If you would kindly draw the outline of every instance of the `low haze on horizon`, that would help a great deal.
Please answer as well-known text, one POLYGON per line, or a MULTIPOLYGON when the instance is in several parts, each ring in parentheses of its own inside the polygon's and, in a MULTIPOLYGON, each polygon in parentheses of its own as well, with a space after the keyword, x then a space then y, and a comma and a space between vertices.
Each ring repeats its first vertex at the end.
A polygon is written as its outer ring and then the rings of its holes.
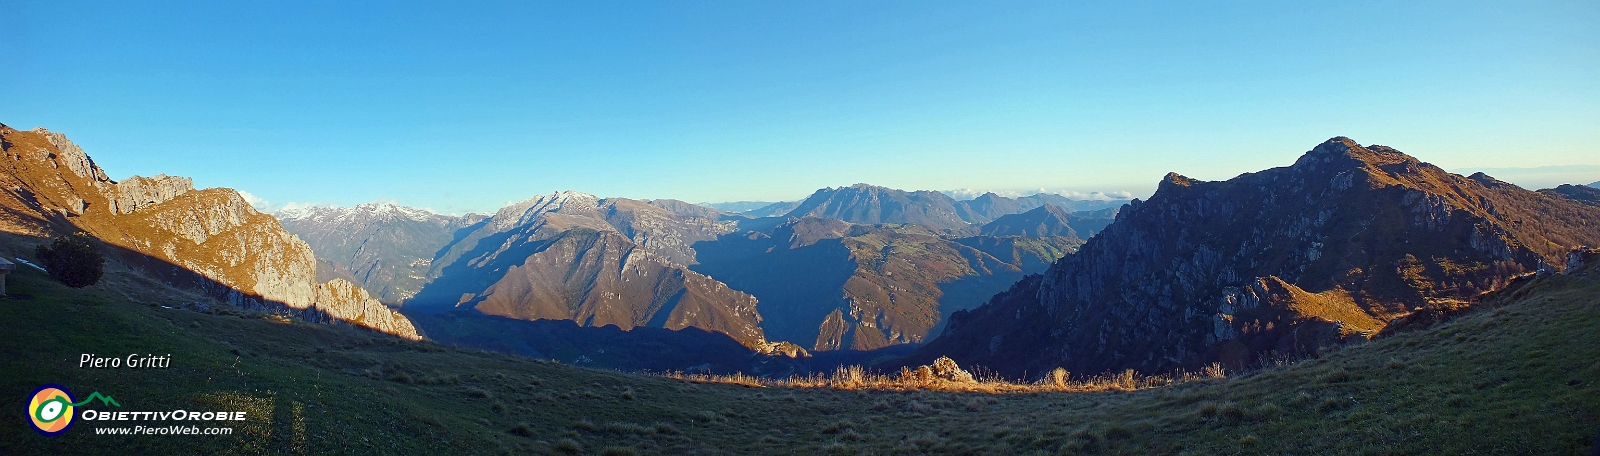
POLYGON ((289 202, 347 205, 382 200, 449 213, 491 212, 503 203, 566 188, 602 196, 699 202, 795 200, 823 187, 865 183, 909 190, 1112 193, 1146 198, 1167 171, 1210 181, 1287 164, 1333 135, 1386 145, 1458 173, 1479 170, 1531 188, 1600 180, 1600 14, 1597 2, 1412 2, 1395 5, 1256 2, 1213 4, 1016 2, 1001 5, 915 2, 715 3, 484 3, 466 7, 406 2, 118 3, 12 1, 5 4, 13 25, 0 30, 0 124, 63 132, 115 177, 162 174, 194 177, 196 186, 236 188, 277 207, 289 202))

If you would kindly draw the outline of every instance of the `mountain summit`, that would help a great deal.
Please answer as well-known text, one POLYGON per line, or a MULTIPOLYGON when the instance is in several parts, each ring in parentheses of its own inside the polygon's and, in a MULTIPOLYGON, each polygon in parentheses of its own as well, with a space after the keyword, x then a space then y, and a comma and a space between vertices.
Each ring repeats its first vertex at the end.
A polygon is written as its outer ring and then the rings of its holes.
POLYGON ((956 201, 943 193, 927 190, 910 192, 865 184, 856 184, 848 187, 819 189, 785 215, 789 217, 802 218, 809 216, 840 220, 852 223, 872 225, 881 224, 916 224, 930 229, 946 231, 968 230, 972 225, 958 214, 956 201))
POLYGON ((1304 353, 1325 342, 1372 335, 1389 321, 1424 306, 1465 304, 1476 295, 1502 287, 1518 275, 1561 266, 1570 246, 1600 244, 1600 209, 1526 190, 1481 174, 1462 178, 1385 146, 1363 146, 1339 136, 1314 147, 1291 166, 1244 174, 1226 181, 1205 182, 1169 173, 1149 201, 1133 201, 1106 229, 1041 275, 1028 277, 979 308, 953 315, 944 333, 905 362, 914 364, 947 355, 964 364, 980 364, 1008 376, 1034 375, 1058 367, 1089 373, 1128 368, 1150 372, 1179 367, 1194 368, 1217 360, 1237 367, 1274 354, 1304 353))

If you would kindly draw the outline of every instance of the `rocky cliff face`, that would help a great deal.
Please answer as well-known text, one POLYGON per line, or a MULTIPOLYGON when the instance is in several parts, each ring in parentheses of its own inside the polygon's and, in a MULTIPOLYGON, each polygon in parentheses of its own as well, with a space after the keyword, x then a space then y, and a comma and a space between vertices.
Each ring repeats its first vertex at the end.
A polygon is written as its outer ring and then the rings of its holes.
POLYGON ((192 179, 183 177, 175 177, 162 174, 151 178, 135 176, 117 183, 114 194, 107 195, 110 199, 109 204, 112 212, 116 214, 124 214, 131 213, 142 207, 146 207, 172 199, 193 189, 192 179))
POLYGON ((455 238, 456 233, 484 220, 484 216, 473 214, 458 217, 436 214, 425 210, 389 204, 373 203, 349 207, 316 207, 276 213, 284 228, 307 242, 325 267, 318 269, 318 280, 348 278, 374 294, 378 300, 394 306, 415 295, 426 282, 434 257, 455 238))
POLYGON ((946 354, 961 362, 986 366, 1008 376, 1036 375, 1058 366, 1086 374, 1130 367, 1148 372, 1220 361, 1239 366, 1269 354, 1296 354, 1327 342, 1374 334, 1384 323, 1425 305, 1466 301, 1526 273, 1561 266, 1569 246, 1600 244, 1600 210, 1522 189, 1481 174, 1462 178, 1384 146, 1363 147, 1347 138, 1333 138, 1305 154, 1293 166, 1242 175, 1224 182, 1202 182, 1169 173, 1149 201, 1134 201, 1101 233, 1040 276, 1031 276, 973 311, 955 314, 944 334, 905 362, 915 364, 946 354))
POLYGON ((7 190, 0 199, 3 227, 7 232, 38 237, 83 230, 126 253, 119 259, 169 283, 201 287, 236 305, 282 311, 303 316, 366 315, 362 321, 382 321, 380 330, 388 329, 403 337, 418 337, 399 314, 380 315, 366 311, 364 293, 318 293, 322 286, 343 287, 314 281, 315 262, 309 246, 281 228, 275 218, 256 211, 231 189, 193 190, 190 179, 161 176, 113 182, 83 151, 60 134, 44 130, 20 131, 0 125, 0 167, 7 168, 0 181, 7 190))
POLYGON ((585 326, 615 325, 625 329, 642 326, 676 329, 694 327, 725 334, 758 351, 770 348, 761 329, 755 299, 682 266, 696 258, 690 243, 732 230, 732 224, 697 215, 695 210, 669 204, 670 209, 644 202, 617 198, 603 199, 576 192, 561 192, 509 205, 446 248, 429 273, 431 280, 417 295, 405 303, 406 309, 429 313, 455 309, 475 309, 478 313, 521 319, 571 319, 585 326))
POLYGON ((920 343, 943 323, 945 314, 975 305, 1029 271, 1034 272, 1075 248, 1080 240, 1064 238, 984 245, 982 249, 940 236, 931 230, 915 226, 873 226, 853 224, 837 220, 810 217, 792 220, 772 228, 725 235, 717 241, 695 244, 702 262, 692 268, 760 298, 765 330, 772 337, 808 344, 814 350, 870 350, 898 344, 920 343))

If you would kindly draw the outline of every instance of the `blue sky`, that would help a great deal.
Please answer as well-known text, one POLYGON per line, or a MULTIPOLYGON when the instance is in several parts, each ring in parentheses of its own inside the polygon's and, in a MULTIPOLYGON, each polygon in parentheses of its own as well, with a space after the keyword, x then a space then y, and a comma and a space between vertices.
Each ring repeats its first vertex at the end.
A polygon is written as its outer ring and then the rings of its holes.
POLYGON ((115 178, 162 173, 191 176, 199 187, 234 187, 271 202, 358 203, 382 199, 447 212, 490 211, 506 202, 566 188, 607 196, 711 201, 798 199, 821 187, 865 182, 906 189, 1121 191, 1144 197, 1168 170, 1207 180, 1286 164, 1332 135, 1391 146, 1449 169, 1567 166, 1571 179, 1600 180, 1600 2, 884 2, 184 2, 3 1, 7 24, 0 32, 0 122, 19 128, 43 127, 69 134, 115 178))

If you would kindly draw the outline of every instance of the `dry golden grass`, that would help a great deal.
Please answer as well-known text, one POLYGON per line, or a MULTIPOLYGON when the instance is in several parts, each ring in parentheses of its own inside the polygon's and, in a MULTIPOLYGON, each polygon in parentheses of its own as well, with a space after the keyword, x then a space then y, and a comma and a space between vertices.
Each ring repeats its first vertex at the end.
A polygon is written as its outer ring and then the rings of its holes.
POLYGON ((832 374, 817 374, 779 379, 768 379, 739 374, 725 375, 693 374, 671 372, 660 375, 667 378, 699 383, 727 384, 763 388, 797 388, 850 390, 889 391, 899 392, 916 391, 970 392, 997 394, 1058 392, 1087 392, 1132 391, 1176 385, 1198 380, 1226 378, 1226 373, 1220 363, 1214 363, 1199 372, 1178 371, 1170 374, 1144 376, 1131 370, 1075 378, 1066 370, 1058 368, 1037 381, 1031 382, 1010 381, 995 375, 977 375, 972 382, 951 381, 928 375, 925 369, 903 369, 895 374, 873 371, 858 365, 838 367, 832 374))

